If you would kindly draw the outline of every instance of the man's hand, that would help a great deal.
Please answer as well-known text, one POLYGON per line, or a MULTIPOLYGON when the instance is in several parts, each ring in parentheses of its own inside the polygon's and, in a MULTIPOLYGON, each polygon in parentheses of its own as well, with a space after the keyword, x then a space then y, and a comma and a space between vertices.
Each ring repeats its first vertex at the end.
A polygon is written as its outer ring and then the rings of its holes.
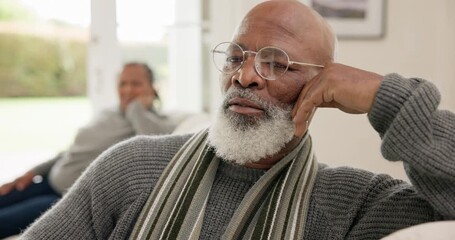
POLYGON ((28 172, 9 183, 3 184, 5 185, 0 186, 0 196, 3 195, 5 195, 9 193, 15 189, 19 191, 23 191, 25 189, 31 184, 33 183, 33 179, 35 175, 33 172, 30 171, 28 172))
POLYGON ((326 107, 337 108, 347 113, 357 114, 368 113, 371 109, 375 97, 383 77, 383 76, 374 73, 335 63, 330 63, 324 67, 322 71, 312 79, 305 84, 296 103, 292 112, 293 119, 295 126, 295 136, 300 137, 304 135, 308 128, 309 124, 316 109, 320 107, 326 107))

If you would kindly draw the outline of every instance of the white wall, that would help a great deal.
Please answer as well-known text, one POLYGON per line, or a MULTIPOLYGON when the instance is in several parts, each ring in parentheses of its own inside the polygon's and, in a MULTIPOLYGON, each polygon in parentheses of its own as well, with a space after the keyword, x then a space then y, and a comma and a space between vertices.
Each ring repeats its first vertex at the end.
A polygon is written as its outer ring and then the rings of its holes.
MULTIPOLYGON (((455 19, 451 12, 455 11, 455 1, 449 0, 426 1, 422 0, 387 1, 385 37, 381 39, 364 41, 358 40, 340 40, 339 62, 383 74, 396 72, 408 77, 422 77, 435 83, 440 89, 443 96, 443 108, 455 111, 455 29, 453 25, 455 19)), ((387 172, 396 177, 406 178, 400 163, 392 163, 384 161, 379 153, 380 141, 377 135, 370 126, 365 116, 348 116, 336 110, 318 110, 311 128, 314 138, 317 154, 320 160, 330 162, 331 165, 350 165, 378 172, 387 172)))
POLYGON ((387 4, 386 18, 386 34, 383 39, 367 41, 340 40, 340 48, 339 61, 383 74, 393 72, 397 72, 408 77, 417 76, 433 81, 441 90, 443 97, 443 107, 455 109, 455 80, 455 43, 455 17, 453 13, 455 9, 455 0, 437 0, 433 1, 419 0, 407 0, 393 1, 389 0, 387 4))
MULTIPOLYGON (((340 40, 338 62, 382 74, 397 72, 408 77, 416 76, 427 79, 435 83, 441 90, 443 97, 443 108, 455 111, 455 26, 455 16, 451 13, 455 12, 455 1, 451 0, 407 0, 393 1, 387 1, 385 35, 382 39, 358 40, 340 40)), ((386 172, 395 177, 406 179, 401 163, 392 163, 383 160, 379 152, 380 140, 376 133, 370 126, 365 115, 348 115, 333 109, 320 109, 316 114, 310 128, 313 138, 317 156, 320 162, 325 162, 333 166, 346 165, 367 169, 376 172, 386 172)), ((214 44, 222 40, 230 39, 230 35, 244 14, 256 3, 261 1, 227 0, 210 0, 211 10, 210 40, 214 44)), ((218 100, 219 94, 216 69, 211 72, 213 98, 218 100)))

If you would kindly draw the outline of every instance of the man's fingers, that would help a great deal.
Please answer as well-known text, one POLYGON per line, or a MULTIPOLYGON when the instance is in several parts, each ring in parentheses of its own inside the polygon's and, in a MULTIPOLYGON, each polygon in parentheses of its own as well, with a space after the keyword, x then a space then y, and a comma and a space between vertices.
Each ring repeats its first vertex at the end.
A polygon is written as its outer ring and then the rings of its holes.
POLYGON ((307 100, 313 91, 314 93, 314 89, 319 83, 319 77, 320 75, 318 74, 312 79, 306 83, 299 96, 296 102, 292 112, 292 116, 294 117, 297 112, 298 108, 298 106, 302 104, 302 103, 306 98, 307 100))
POLYGON ((307 130, 309 126, 309 122, 315 110, 315 105, 310 101, 304 101, 299 107, 293 119, 293 120, 295 127, 295 133, 294 131, 295 136, 300 137, 304 135, 307 130))
POLYGON ((302 124, 298 124, 294 125, 297 127, 295 127, 294 136, 299 138, 303 136, 306 132, 308 129, 309 125, 309 121, 306 121, 302 124))
POLYGON ((319 82, 319 79, 314 80, 309 86, 304 86, 308 88, 303 91, 297 103, 294 107, 293 121, 295 125, 295 136, 299 137, 303 136, 308 129, 310 122, 315 110, 319 105, 323 104, 323 88, 324 90, 323 82, 319 82))

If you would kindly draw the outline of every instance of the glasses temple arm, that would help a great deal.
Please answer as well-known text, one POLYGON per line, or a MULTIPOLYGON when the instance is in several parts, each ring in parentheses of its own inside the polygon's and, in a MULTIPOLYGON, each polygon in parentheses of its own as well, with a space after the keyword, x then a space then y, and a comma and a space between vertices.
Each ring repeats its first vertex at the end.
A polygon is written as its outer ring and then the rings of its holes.
POLYGON ((324 68, 324 65, 314 64, 309 63, 297 62, 293 61, 289 61, 290 66, 292 64, 296 64, 300 65, 307 66, 317 67, 324 68))

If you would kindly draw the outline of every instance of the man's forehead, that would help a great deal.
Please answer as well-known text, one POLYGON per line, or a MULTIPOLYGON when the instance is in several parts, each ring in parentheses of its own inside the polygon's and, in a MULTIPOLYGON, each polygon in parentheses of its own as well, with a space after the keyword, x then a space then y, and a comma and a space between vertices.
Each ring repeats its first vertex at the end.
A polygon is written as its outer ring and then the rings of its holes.
POLYGON ((288 37, 301 39, 306 35, 311 35, 319 33, 321 31, 320 16, 310 8, 298 1, 266 1, 257 5, 246 14, 237 30, 237 34, 247 34, 256 28, 255 34, 261 35, 274 34, 281 34, 288 37))
POLYGON ((300 57, 297 53, 309 47, 311 48, 312 42, 307 41, 305 36, 300 35, 287 26, 271 21, 268 19, 255 19, 253 22, 246 19, 247 21, 242 22, 232 40, 234 42, 242 46, 246 50, 258 51, 261 48, 270 46, 277 47, 286 51, 290 57, 300 57))
POLYGON ((256 35, 256 37, 272 37, 275 35, 282 35, 290 37, 295 37, 296 33, 290 26, 274 19, 266 18, 255 18, 253 19, 249 18, 245 18, 236 30, 236 35, 242 35, 247 37, 251 37, 248 35, 256 35))
POLYGON ((325 61, 331 58, 333 50, 333 44, 335 37, 325 21, 314 11, 297 1, 267 1, 252 9, 245 17, 236 30, 233 39, 234 42, 245 44, 252 50, 257 50, 266 46, 273 46, 281 48, 287 52, 292 57, 302 57, 299 55, 304 55, 311 54, 318 57, 320 61, 325 61))
POLYGON ((247 41, 255 41, 263 43, 267 42, 286 41, 296 39, 296 35, 295 31, 288 26, 281 23, 268 18, 256 18, 252 19, 248 18, 241 23, 237 29, 233 39, 241 39, 247 41))

